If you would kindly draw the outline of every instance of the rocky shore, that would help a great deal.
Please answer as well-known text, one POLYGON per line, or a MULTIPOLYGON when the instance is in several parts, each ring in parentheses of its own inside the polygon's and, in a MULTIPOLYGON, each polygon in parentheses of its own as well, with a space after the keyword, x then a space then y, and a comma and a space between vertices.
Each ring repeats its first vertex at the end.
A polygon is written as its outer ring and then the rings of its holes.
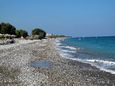
POLYGON ((54 40, 51 40, 46 39, 42 40, 37 40, 33 41, 29 40, 28 41, 22 40, 17 43, 9 45, 0 45, 0 86, 115 86, 115 75, 102 71, 101 71, 95 67, 91 66, 91 65, 79 62, 66 59, 60 56, 60 55, 56 49, 54 40), (48 61, 51 63, 49 67, 47 68, 38 67, 34 67, 33 68, 32 63, 36 61, 48 61))

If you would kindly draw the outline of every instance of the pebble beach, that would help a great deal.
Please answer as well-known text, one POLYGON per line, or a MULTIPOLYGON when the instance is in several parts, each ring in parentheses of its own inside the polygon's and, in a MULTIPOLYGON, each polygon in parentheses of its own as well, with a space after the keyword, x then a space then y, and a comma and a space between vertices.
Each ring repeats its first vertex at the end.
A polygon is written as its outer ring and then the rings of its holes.
POLYGON ((12 44, 4 45, 0 45, 0 86, 115 86, 115 74, 113 74, 102 71, 95 67, 90 65, 90 64, 83 63, 76 61, 64 58, 63 58, 57 50, 56 47, 56 43, 55 41, 59 39, 52 39, 34 40, 16 39, 16 43, 12 44), (42 62, 41 63, 45 61, 48 64, 44 64, 36 66, 36 63, 34 66, 33 63, 36 62, 42 62))

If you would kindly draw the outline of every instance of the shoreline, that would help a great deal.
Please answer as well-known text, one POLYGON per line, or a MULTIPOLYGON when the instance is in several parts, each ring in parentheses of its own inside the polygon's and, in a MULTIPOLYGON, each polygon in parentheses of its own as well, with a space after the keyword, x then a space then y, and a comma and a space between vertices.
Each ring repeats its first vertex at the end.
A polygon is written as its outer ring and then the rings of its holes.
POLYGON ((101 67, 96 63, 102 63, 106 65, 106 64, 111 65, 115 65, 115 62, 107 60, 91 59, 86 59, 74 58, 71 54, 71 53, 75 53, 73 54, 77 53, 84 56, 89 56, 89 55, 81 53, 75 52, 80 49, 79 47, 75 47, 71 46, 68 45, 68 46, 63 45, 60 41, 64 40, 62 39, 58 39, 55 41, 55 45, 57 46, 57 49, 63 58, 77 61, 84 63, 89 64, 92 66, 94 66, 102 71, 109 72, 107 73, 115 74, 115 71, 113 70, 107 69, 103 67, 101 67), (67 48, 68 49, 63 49, 63 48, 67 48), (68 50, 69 49, 71 50, 68 50))
MULTIPOLYGON (((115 85, 115 79, 114 81, 115 77, 115 74, 112 74, 108 72, 106 72, 102 70, 101 70, 98 68, 88 63, 84 63, 76 60, 69 59, 65 57, 62 57, 58 51, 57 52, 57 48, 56 51, 60 56, 59 57, 61 61, 64 60, 64 61, 69 67, 71 64, 73 68, 71 69, 75 71, 73 72, 75 72, 79 73, 76 75, 84 75, 82 77, 86 79, 86 84, 87 82, 87 78, 88 80, 90 76, 91 77, 97 78, 95 79, 95 82, 97 82, 96 84, 98 84, 98 86, 100 86, 104 85, 104 83, 102 84, 101 85, 101 81, 100 84, 98 82, 99 82, 98 80, 96 80, 97 79, 102 78, 106 77, 105 78, 109 80, 105 80, 103 79, 102 82, 107 81, 105 82, 105 86, 106 85, 109 85, 111 81, 111 85, 115 86, 113 85, 115 85), (73 69, 74 67, 77 69, 73 69), (69 62, 70 65, 68 65, 69 62), (81 74, 79 74, 80 71, 81 74)), ((94 85, 90 83, 92 83, 91 81, 89 84, 89 80, 88 83, 86 86, 92 86, 94 85)), ((54 42, 54 46, 52 46, 56 48, 57 44, 56 46, 54 42)), ((81 86, 85 86, 85 85, 79 85, 81 86)), ((62 39, 57 39, 60 40, 62 39)))
POLYGON ((37 41, 29 43, 18 45, 20 46, 14 46, 14 48, 3 49, 1 50, 0 48, 0 68, 5 71, 0 71, 0 77, 3 77, 1 78, 0 79, 0 84, 4 86, 4 85, 7 86, 7 85, 12 86, 24 86, 22 85, 29 86, 77 86, 96 86, 94 85, 101 86, 106 86, 104 85, 110 86, 114 86, 115 84, 115 75, 102 71, 101 71, 97 68, 92 66, 89 64, 83 63, 76 61, 70 60, 62 57, 56 49, 55 40, 44 39, 44 40, 37 41), (39 68, 41 67, 36 68, 32 67, 31 64, 32 62, 36 61, 40 61, 42 60, 46 60, 52 62, 52 64, 51 68, 47 69, 48 68, 39 68), (4 76, 8 73, 11 76, 4 76), (6 71, 7 73, 3 72, 6 71), (13 72, 14 71, 16 72, 13 72))

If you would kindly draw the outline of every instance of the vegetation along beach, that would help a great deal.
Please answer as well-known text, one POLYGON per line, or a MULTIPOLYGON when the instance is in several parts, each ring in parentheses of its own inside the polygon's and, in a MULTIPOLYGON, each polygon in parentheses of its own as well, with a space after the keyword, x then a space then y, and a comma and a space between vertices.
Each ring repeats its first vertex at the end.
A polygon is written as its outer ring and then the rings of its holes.
MULTIPOLYGON (((29 37, 27 37, 19 38, 24 35, 18 36, 15 35, 16 38, 13 37, 13 39, 9 34, 10 38, 2 38, 1 41, 3 41, 7 39, 12 39, 15 41, 12 43, 4 44, 0 45, 0 85, 3 86, 114 86, 115 84, 115 75, 111 73, 101 70, 97 67, 87 63, 77 60, 78 56, 80 59, 79 53, 81 56, 81 53, 77 52, 81 49, 77 47, 72 47, 72 45, 64 46, 60 43, 66 42, 71 37, 54 36, 54 39, 52 34, 51 38, 50 36, 49 36, 44 39, 44 38, 46 35, 46 34, 43 30, 39 29, 34 29, 32 32, 33 35, 29 37), (74 57, 72 57, 70 56, 69 52, 73 52, 71 51, 76 52, 77 55, 74 55, 74 57), (65 53, 64 53, 62 48, 65 48, 65 50, 70 49, 65 53)), ((83 55, 88 55, 83 53, 83 55)))

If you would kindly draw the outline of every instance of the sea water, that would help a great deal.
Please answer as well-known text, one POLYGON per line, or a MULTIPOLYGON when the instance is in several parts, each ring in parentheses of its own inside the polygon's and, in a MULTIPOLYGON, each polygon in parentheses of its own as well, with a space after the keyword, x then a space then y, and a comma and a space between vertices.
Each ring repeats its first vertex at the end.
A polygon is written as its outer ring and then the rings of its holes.
POLYGON ((115 74, 115 36, 106 36, 102 37, 81 37, 71 38, 67 38, 63 40, 59 41, 57 41, 58 49, 61 55, 66 58, 74 60, 77 60, 83 62, 88 63, 101 69, 102 70, 103 70, 107 72, 111 72, 109 73, 115 74))

